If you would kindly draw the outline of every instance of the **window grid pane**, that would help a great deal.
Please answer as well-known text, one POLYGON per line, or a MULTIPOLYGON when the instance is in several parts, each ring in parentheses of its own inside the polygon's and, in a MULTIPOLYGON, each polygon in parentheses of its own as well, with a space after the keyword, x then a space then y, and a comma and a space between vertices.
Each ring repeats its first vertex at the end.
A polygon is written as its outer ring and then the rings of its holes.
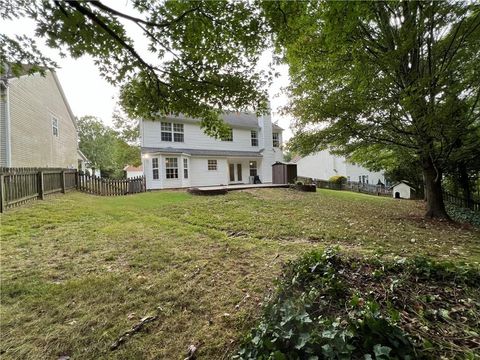
POLYGON ((172 130, 172 124, 167 122, 162 122, 161 125, 161 130, 163 131, 167 131, 171 132, 172 130))
POLYGON ((152 158, 152 176, 154 180, 158 180, 159 178, 158 160, 158 158, 152 158))
POLYGON ((258 146, 258 136, 257 131, 252 130, 251 133, 251 146, 258 146))
POLYGON ((183 168, 184 168, 183 170, 184 174, 183 174, 185 179, 188 179, 188 161, 187 159, 183 159, 183 168))
POLYGON ((208 170, 215 171, 217 170, 217 160, 208 160, 208 170))
POLYGON ((182 133, 174 133, 174 142, 184 142, 184 134, 182 133))
POLYGON ((172 140, 172 136, 171 132, 161 132, 161 141, 167 141, 171 142, 172 140))
POLYGON ((279 147, 279 134, 277 133, 272 133, 273 147, 279 147))
POLYGON ((178 177, 178 159, 176 158, 167 158, 165 159, 166 177, 168 179, 177 179, 178 177))
POLYGON ((233 141, 233 129, 230 129, 230 131, 228 135, 226 137, 222 138, 222 141, 233 141))

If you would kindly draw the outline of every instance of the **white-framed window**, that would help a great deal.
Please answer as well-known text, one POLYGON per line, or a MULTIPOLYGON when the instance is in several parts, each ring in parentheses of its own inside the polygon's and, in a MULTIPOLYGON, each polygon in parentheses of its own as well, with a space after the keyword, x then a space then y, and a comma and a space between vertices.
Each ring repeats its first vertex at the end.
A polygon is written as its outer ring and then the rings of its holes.
POLYGON ((350 182, 350 176, 347 176, 347 182, 350 182))
POLYGON ((158 158, 152 158, 152 176, 153 180, 158 180, 159 178, 159 165, 158 158))
POLYGON ((52 132, 53 136, 58 137, 59 135, 59 122, 57 118, 56 117, 52 117, 52 132))
POLYGON ((170 142, 184 142, 184 126, 183 124, 179 124, 167 122, 161 122, 161 141, 170 142))
POLYGON ((184 179, 188 179, 188 160, 189 159, 185 158, 183 160, 183 175, 184 179))
POLYGON ((249 164, 250 176, 256 176, 257 174, 257 161, 250 161, 249 164))
POLYGON ((208 170, 211 171, 217 171, 217 160, 208 160, 208 170))
POLYGON ((173 124, 173 138, 174 142, 184 142, 184 125, 182 124, 173 124))
POLYGON ((258 146, 258 132, 255 130, 251 130, 251 146, 258 146))
POLYGON ((279 133, 275 132, 273 132, 272 135, 273 147, 277 147, 278 148, 280 146, 279 133))
POLYGON ((178 179, 178 158, 172 157, 174 158, 165 158, 165 169, 166 179, 178 179))
POLYGON ((231 128, 230 127, 228 135, 222 138, 221 140, 224 141, 233 141, 233 129, 231 128))

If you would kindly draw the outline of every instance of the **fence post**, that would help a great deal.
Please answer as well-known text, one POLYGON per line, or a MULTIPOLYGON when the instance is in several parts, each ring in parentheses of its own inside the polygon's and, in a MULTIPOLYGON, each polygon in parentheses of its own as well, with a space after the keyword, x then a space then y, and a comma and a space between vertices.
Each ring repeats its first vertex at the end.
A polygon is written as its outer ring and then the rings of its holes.
POLYGON ((63 169, 61 172, 61 179, 62 191, 60 192, 65 193, 65 172, 63 169))
POLYGON ((4 175, 0 175, 0 213, 3 213, 6 209, 5 189, 4 182, 4 175))
POLYGON ((42 200, 44 200, 44 175, 43 171, 39 171, 38 176, 38 188, 39 198, 42 200))

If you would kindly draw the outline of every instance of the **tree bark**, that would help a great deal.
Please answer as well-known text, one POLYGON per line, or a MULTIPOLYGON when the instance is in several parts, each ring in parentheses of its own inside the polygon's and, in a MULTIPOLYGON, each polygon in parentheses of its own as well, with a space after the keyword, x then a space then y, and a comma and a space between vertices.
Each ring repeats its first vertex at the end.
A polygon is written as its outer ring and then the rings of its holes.
POLYGON ((423 160, 423 173, 425 181, 425 194, 427 202, 426 203, 426 213, 424 217, 450 220, 445 208, 443 197, 441 182, 442 180, 442 174, 440 169, 436 167, 430 157, 423 160))

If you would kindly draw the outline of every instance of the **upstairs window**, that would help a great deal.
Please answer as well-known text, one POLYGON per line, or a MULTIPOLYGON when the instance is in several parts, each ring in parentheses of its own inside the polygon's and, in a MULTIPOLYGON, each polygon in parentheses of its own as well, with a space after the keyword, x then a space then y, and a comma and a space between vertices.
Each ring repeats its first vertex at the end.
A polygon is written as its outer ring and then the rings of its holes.
POLYGON ((211 171, 216 171, 217 169, 217 160, 208 160, 208 170, 211 171))
POLYGON ((273 147, 279 148, 278 147, 280 146, 279 133, 275 132, 273 134, 272 132, 273 147))
POLYGON ((166 179, 178 179, 178 158, 165 158, 166 179))
POLYGON ((158 158, 152 158, 152 174, 153 180, 158 180, 159 178, 159 166, 158 158))
POLYGON ((182 124, 173 124, 169 122, 161 122, 161 141, 172 142, 184 142, 184 125, 182 124))
POLYGON ((258 134, 256 130, 252 130, 251 133, 251 146, 258 146, 258 134))
POLYGON ((188 179, 188 159, 184 158, 183 161, 183 175, 184 179, 188 179))
POLYGON ((231 127, 229 130, 229 134, 221 139, 223 141, 233 141, 233 130, 231 127))
POLYGON ((58 137, 59 135, 59 130, 58 125, 59 127, 58 120, 58 119, 54 117, 52 117, 52 132, 53 136, 58 137))

